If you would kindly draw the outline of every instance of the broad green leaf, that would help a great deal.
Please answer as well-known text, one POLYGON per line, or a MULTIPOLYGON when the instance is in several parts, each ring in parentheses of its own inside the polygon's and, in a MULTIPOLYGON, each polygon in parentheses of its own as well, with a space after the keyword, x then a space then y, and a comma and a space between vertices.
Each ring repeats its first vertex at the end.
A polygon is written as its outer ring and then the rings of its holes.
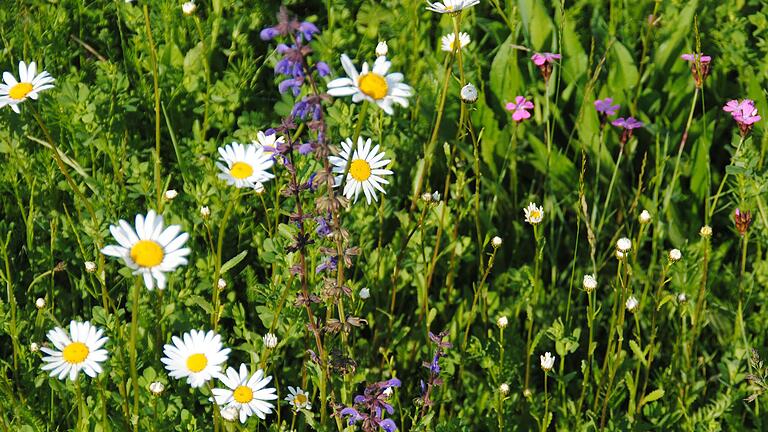
POLYGON ((223 274, 230 270, 238 264, 244 259, 247 254, 247 251, 243 251, 223 264, 221 268, 221 274, 223 274))

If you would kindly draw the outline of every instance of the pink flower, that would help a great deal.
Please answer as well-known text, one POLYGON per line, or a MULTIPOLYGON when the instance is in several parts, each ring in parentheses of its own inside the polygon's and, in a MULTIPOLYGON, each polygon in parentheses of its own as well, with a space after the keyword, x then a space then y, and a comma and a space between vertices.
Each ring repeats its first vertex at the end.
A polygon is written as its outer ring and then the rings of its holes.
POLYGON ((701 88, 705 79, 708 75, 710 68, 711 57, 700 53, 693 53, 689 54, 685 54, 681 55, 681 58, 689 62, 692 75, 694 79, 697 88, 701 88))
POLYGON ((698 59, 702 64, 707 64, 711 62, 711 56, 704 55, 701 53, 695 54, 697 53, 692 53, 690 54, 685 54, 681 55, 682 59, 690 62, 694 62, 698 59))
POLYGON ((512 102, 506 103, 505 109, 512 112, 512 119, 517 122, 520 122, 531 117, 531 114, 527 110, 535 108, 534 107, 533 103, 522 96, 517 96, 514 103, 512 102))
POLYGON ((729 100, 723 108, 724 111, 731 113, 732 117, 738 124, 742 136, 744 136, 751 130, 753 125, 761 119, 757 109, 754 105, 754 101, 747 99, 741 101, 735 100, 729 100))
POLYGON ((621 106, 617 104, 612 106, 613 99, 609 97, 604 99, 594 101, 595 108, 598 112, 607 116, 611 116, 616 114, 616 113, 621 106))
POLYGON ((541 67, 548 63, 554 63, 554 60, 561 60, 561 54, 555 54, 546 52, 544 53, 535 53, 531 58, 535 65, 541 67))
POLYGON ((632 117, 625 118, 619 118, 613 121, 612 125, 622 128, 626 130, 632 130, 638 128, 643 127, 644 124, 632 117))

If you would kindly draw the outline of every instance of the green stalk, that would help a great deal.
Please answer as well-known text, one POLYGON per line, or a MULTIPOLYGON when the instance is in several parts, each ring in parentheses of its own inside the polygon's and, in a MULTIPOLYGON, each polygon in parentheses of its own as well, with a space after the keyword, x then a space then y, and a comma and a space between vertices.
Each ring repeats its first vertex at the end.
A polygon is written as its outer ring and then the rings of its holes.
POLYGON ((544 395, 545 403, 544 414, 541 425, 540 429, 542 432, 547 430, 548 422, 549 408, 548 385, 548 372, 544 371, 544 395))
POLYGON ((133 414, 131 420, 134 432, 138 432, 139 428, 139 392, 137 368, 137 356, 136 343, 138 326, 139 308, 139 294, 142 284, 142 277, 136 277, 133 289, 132 302, 132 318, 130 340, 129 350, 130 356, 130 368, 134 397, 133 414))
POLYGON ((586 393, 586 388, 587 388, 591 373, 593 360, 593 354, 592 343, 594 336, 594 299, 593 301, 594 290, 590 293, 587 293, 588 302, 587 309, 587 317, 588 333, 587 358, 586 367, 582 383, 582 387, 577 409, 576 413, 580 415, 586 393))
POLYGON ((536 245, 534 261, 534 283, 531 302, 531 312, 528 318, 527 338, 525 351, 526 361, 525 373, 524 390, 526 393, 529 389, 530 377, 530 368, 532 332, 534 322, 535 312, 534 308, 538 305, 538 297, 540 281, 541 264, 540 255, 540 250, 541 246, 538 228, 538 224, 533 224, 534 234, 536 245))
MULTIPOLYGON (((717 207, 716 206, 719 198, 722 193, 723 188, 725 184, 729 174, 727 170, 726 170, 719 186, 716 194, 713 198, 713 203, 708 215, 706 223, 709 223, 717 207)), ((739 154, 741 148, 746 136, 742 135, 737 146, 737 148, 733 155, 732 160, 736 160, 739 154)))
POLYGON ((694 97, 692 101, 686 126, 678 149, 678 152, 673 172, 672 180, 670 185, 667 189, 667 193, 665 195, 663 205, 663 211, 666 211, 674 191, 678 176, 680 162, 682 153, 684 149, 692 122, 695 106, 701 89, 697 87, 694 93, 694 97))
POLYGON ((161 211, 163 203, 163 188, 161 174, 160 139, 160 101, 159 74, 156 50, 151 30, 148 6, 145 2, 143 10, 145 21, 145 26, 150 52, 150 57, 152 70, 154 94, 155 124, 155 150, 154 171, 156 192, 157 206, 158 211, 161 211))
MULTIPOLYGON (((504 328, 500 327, 499 330, 499 375, 500 379, 503 375, 504 365, 504 328)), ((499 406, 497 412, 497 419, 499 427, 499 432, 504 431, 503 404, 504 396, 499 390, 499 406)))
POLYGON ((220 291, 218 288, 218 281, 221 276, 223 245, 223 240, 225 235, 227 224, 234 206, 240 200, 240 190, 237 189, 234 199, 229 200, 222 220, 219 228, 215 261, 215 267, 213 283, 211 323, 212 329, 216 332, 219 318, 219 299, 220 291))

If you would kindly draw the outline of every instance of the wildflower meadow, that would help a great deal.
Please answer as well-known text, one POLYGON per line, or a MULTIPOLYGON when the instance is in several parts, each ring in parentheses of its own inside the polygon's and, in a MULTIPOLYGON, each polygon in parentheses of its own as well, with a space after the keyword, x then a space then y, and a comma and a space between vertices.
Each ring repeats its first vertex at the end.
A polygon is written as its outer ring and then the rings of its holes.
POLYGON ((0 7, 0 329, 0 431, 215 431, 724 431, 768 430, 768 309, 768 137, 763 116, 768 110, 768 4, 759 0, 381 0, 269 1, 237 0, 1 0, 0 7))

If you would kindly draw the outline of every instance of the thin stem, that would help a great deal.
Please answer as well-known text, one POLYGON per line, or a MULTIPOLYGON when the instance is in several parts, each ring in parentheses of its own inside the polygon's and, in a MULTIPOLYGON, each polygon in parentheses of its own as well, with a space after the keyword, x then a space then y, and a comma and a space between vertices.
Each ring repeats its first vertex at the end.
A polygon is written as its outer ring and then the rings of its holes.
POLYGON ((686 143, 689 132, 691 126, 696 103, 701 89, 697 87, 694 92, 694 96, 692 101, 686 126, 681 139, 675 164, 673 171, 672 179, 671 183, 666 192, 663 204, 663 211, 667 209, 676 185, 681 157, 686 143))
MULTIPOLYGON (((712 197, 713 203, 711 207, 707 218, 707 222, 711 219, 716 209, 717 204, 718 200, 722 193, 723 188, 725 184, 729 174, 727 170, 726 170, 717 191, 716 196, 712 197)), ((745 140, 745 135, 741 135, 737 148, 733 155, 732 160, 737 159, 741 148, 745 140)))
POLYGON ((154 170, 156 193, 158 211, 162 209, 163 199, 163 188, 161 176, 160 138, 160 101, 159 74, 156 51, 150 25, 150 19, 148 5, 145 3, 143 7, 147 37, 150 50, 150 58, 152 70, 154 94, 155 124, 155 151, 154 170))
POLYGON ((136 343, 139 321, 139 294, 142 284, 142 277, 136 277, 133 289, 132 302, 132 309, 131 313, 132 317, 129 352, 130 356, 131 381, 132 381, 134 401, 133 410, 131 421, 133 425, 134 432, 138 432, 139 428, 139 392, 137 368, 137 356, 136 343))
POLYGON ((218 282, 221 274, 223 247, 223 242, 228 221, 235 205, 239 202, 240 196, 240 190, 237 189, 235 197, 229 200, 223 217, 219 227, 215 260, 215 268, 212 288, 213 286, 212 301, 211 326, 215 332, 217 329, 220 309, 219 300, 220 291, 218 288, 218 282))
POLYGON ((545 372, 544 377, 544 396, 545 402, 544 415, 542 419, 541 427, 541 431, 544 431, 548 429, 549 402, 548 391, 548 381, 547 377, 549 373, 545 372))

